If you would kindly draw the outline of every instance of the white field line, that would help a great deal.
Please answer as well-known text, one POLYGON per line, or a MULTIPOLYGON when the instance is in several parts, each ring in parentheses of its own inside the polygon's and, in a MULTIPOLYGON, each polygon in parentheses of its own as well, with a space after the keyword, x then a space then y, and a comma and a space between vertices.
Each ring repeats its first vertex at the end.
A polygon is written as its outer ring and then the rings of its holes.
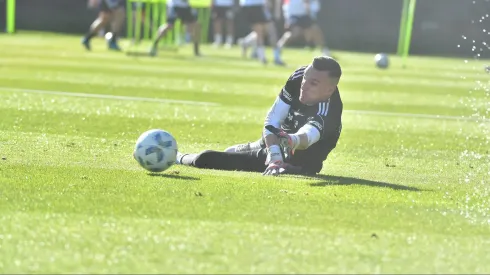
POLYGON ((207 102, 196 101, 178 100, 167 99, 155 98, 135 97, 131 96, 123 96, 100 94, 78 93, 60 91, 37 90, 31 89, 23 89, 7 87, 0 87, 0 91, 14 92, 23 93, 27 93, 44 94, 64 96, 73 97, 90 98, 107 99, 117 100, 132 101, 153 102, 160 103, 171 103, 189 105, 214 106, 219 106, 219 103, 207 102))
MULTIPOLYGON (((100 94, 78 93, 59 91, 38 90, 30 89, 25 89, 6 87, 0 87, 0 91, 24 93, 46 94, 53 95, 73 97, 107 99, 133 101, 151 102, 162 103, 173 103, 190 105, 213 106, 220 106, 220 103, 205 102, 193 101, 177 100, 141 97, 123 96, 100 94)), ((418 118, 431 119, 452 120, 473 121, 486 122, 490 122, 490 119, 486 119, 474 117, 451 116, 445 115, 421 114, 406 113, 360 110, 344 110, 345 113, 351 113, 361 115, 375 115, 382 116, 401 117, 418 118)))

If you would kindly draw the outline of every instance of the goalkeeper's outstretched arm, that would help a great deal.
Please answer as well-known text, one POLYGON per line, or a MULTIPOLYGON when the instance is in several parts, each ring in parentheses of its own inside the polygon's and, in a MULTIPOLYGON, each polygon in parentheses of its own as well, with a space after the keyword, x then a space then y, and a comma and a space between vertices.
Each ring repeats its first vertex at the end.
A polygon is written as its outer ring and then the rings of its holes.
MULTIPOLYGON (((265 119, 264 126, 271 125, 279 129, 281 125, 286 118, 289 112, 290 106, 289 104, 285 102, 278 96, 269 111, 265 119)), ((263 134, 265 141, 267 147, 269 148, 275 145, 279 145, 279 138, 271 132, 264 128, 263 134)))

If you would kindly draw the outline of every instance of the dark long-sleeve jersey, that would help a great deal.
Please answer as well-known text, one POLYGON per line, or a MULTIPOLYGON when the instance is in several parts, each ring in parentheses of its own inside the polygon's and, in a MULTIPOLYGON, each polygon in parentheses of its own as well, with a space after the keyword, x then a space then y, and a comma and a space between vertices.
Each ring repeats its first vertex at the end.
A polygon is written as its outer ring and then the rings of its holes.
POLYGON ((269 118, 276 115, 276 121, 279 120, 279 125, 286 133, 293 134, 306 128, 313 127, 318 131, 319 137, 317 141, 305 150, 297 150, 289 162, 294 165, 301 166, 305 169, 311 170, 317 172, 321 170, 323 161, 326 159, 331 150, 335 148, 339 139, 342 128, 341 116, 342 116, 343 105, 338 88, 327 101, 320 102, 311 106, 303 104, 299 100, 301 85, 305 71, 307 67, 305 66, 296 70, 289 78, 280 93, 266 120, 266 125, 269 118))

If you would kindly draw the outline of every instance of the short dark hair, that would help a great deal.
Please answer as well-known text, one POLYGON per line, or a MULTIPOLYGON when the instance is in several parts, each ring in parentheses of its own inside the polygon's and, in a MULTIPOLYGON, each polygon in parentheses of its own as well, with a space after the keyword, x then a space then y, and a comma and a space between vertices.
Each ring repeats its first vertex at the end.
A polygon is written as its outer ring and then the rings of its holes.
POLYGON ((320 71, 327 71, 330 77, 339 81, 342 74, 341 66, 340 65, 336 60, 331 57, 327 56, 320 56, 314 58, 312 63, 312 67, 317 70, 320 71))

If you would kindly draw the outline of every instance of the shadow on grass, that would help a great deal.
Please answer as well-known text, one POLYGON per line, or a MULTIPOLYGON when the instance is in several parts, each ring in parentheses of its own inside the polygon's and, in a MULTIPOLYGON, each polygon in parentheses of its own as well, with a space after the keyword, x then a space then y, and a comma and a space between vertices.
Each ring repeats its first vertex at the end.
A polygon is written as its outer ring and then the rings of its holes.
POLYGON ((200 180, 199 178, 188 176, 182 176, 176 173, 148 173, 149 176, 156 177, 160 177, 169 179, 184 180, 200 180))
POLYGON ((397 184, 383 182, 367 180, 363 179, 348 177, 335 176, 327 175, 317 175, 311 176, 305 178, 316 180, 320 180, 319 182, 315 182, 310 184, 310 186, 317 187, 331 186, 338 185, 361 185, 373 187, 388 188, 396 190, 416 191, 418 192, 423 191, 427 191, 429 190, 424 190, 414 187, 397 184))

